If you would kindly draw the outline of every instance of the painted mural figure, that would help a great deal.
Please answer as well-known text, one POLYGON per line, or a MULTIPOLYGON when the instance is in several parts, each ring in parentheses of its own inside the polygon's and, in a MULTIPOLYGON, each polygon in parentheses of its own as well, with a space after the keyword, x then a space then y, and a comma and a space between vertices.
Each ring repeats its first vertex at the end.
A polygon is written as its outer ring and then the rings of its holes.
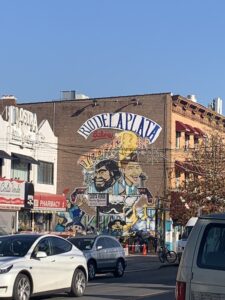
POLYGON ((140 187, 140 177, 142 173, 142 168, 138 162, 137 160, 137 156, 136 155, 132 155, 134 156, 130 159, 125 159, 122 161, 121 162, 121 167, 123 174, 123 185, 125 189, 125 194, 128 195, 137 195, 139 194, 138 190, 138 187, 140 187))
POLYGON ((101 193, 101 192, 115 195, 119 195, 123 193, 124 193, 124 188, 122 184, 120 183, 119 178, 121 177, 121 173, 118 166, 117 162, 116 161, 107 159, 109 160, 104 160, 97 163, 95 167, 95 171, 93 179, 93 183, 89 189, 89 193, 101 193))
POLYGON ((55 231, 58 232, 63 232, 65 231, 65 227, 67 222, 67 219, 63 213, 62 214, 58 213, 56 216, 57 218, 57 223, 55 227, 55 231))

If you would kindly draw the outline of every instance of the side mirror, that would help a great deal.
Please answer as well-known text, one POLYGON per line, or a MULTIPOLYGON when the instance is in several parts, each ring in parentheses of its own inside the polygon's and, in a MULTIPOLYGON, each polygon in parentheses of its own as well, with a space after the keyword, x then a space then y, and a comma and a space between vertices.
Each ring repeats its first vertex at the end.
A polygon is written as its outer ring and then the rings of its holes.
POLYGON ((47 257, 47 253, 43 251, 38 251, 35 256, 35 258, 43 258, 47 257))
POLYGON ((103 249, 103 246, 99 245, 101 246, 97 246, 97 250, 99 250, 103 249))

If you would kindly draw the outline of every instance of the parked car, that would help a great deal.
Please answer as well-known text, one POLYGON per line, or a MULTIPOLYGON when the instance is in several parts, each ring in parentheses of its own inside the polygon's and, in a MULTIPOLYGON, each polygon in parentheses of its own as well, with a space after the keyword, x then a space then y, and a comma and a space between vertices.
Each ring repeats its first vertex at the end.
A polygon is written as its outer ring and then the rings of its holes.
POLYGON ((127 264, 125 256, 125 252, 123 248, 117 239, 111 236, 105 235, 91 235, 89 236, 80 236, 69 238, 67 239, 81 250, 82 250, 87 260, 89 280, 94 279, 96 273, 101 273, 112 272, 115 277, 123 277, 125 269, 127 264))
POLYGON ((212 214, 214 215, 203 216, 199 217, 188 238, 186 246, 182 255, 177 274, 176 291, 176 300, 205 299, 211 300, 218 299, 225 299, 225 214, 212 214))
POLYGON ((67 292, 73 296, 82 296, 84 293, 88 276, 87 267, 87 263, 83 253, 67 240, 63 238, 49 234, 44 235, 29 233, 31 234, 19 234, 0 236, 0 298, 4 298, 9 297, 15 300, 27 300, 32 296, 41 293, 51 293, 59 290, 63 292, 67 292))
POLYGON ((184 251, 187 241, 188 238, 191 232, 191 231, 196 223, 198 218, 196 217, 191 217, 186 224, 184 228, 184 232, 183 233, 180 237, 178 241, 177 250, 178 261, 180 261, 182 254, 184 251))

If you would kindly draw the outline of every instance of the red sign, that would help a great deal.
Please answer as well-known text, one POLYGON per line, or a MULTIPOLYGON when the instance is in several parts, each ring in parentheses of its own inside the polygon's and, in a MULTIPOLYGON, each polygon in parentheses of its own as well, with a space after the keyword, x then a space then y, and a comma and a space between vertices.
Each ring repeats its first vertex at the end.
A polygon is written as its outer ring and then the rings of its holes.
POLYGON ((40 193, 38 192, 34 194, 34 210, 41 210, 60 211, 66 211, 66 208, 67 204, 65 195, 58 194, 40 193))
POLYGON ((24 207, 25 189, 25 182, 20 180, 0 178, 0 208, 7 209, 13 209, 17 208, 24 207))

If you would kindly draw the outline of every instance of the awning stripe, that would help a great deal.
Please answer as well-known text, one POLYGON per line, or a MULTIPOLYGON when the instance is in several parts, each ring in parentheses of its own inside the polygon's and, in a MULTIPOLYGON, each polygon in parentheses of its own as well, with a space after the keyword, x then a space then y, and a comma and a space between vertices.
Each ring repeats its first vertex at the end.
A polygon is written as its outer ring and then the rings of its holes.
POLYGON ((186 124, 180 121, 176 121, 176 131, 181 132, 185 132, 185 133, 190 135, 191 134, 195 135, 196 136, 200 136, 205 137, 207 136, 200 128, 194 127, 188 124, 186 124))

